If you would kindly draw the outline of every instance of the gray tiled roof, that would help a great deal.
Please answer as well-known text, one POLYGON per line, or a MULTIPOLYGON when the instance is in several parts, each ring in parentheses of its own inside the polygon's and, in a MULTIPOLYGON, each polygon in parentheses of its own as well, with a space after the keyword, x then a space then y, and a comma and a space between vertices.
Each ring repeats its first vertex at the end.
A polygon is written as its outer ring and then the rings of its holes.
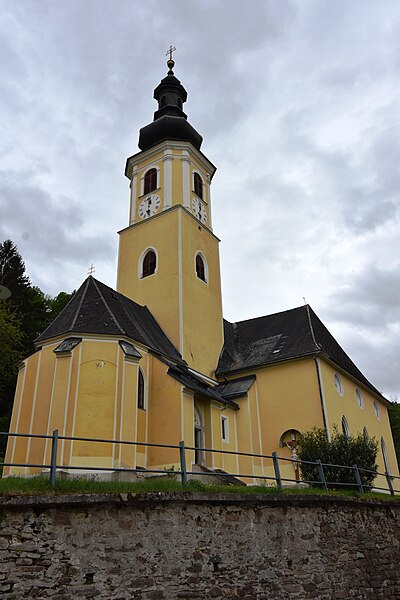
POLYGON ((121 336, 142 343, 148 347, 177 361, 182 361, 180 354, 167 337, 147 307, 138 304, 92 277, 90 275, 75 293, 67 305, 50 325, 36 340, 37 344, 51 338, 72 333, 79 334, 92 334, 121 336))
POLYGON ((235 323, 224 322, 224 331, 225 341, 216 372, 217 375, 239 372, 264 365, 269 365, 292 359, 313 355, 323 354, 337 365, 371 390, 381 396, 380 392, 375 388, 361 372, 337 342, 310 307, 306 305, 294 309, 235 323))

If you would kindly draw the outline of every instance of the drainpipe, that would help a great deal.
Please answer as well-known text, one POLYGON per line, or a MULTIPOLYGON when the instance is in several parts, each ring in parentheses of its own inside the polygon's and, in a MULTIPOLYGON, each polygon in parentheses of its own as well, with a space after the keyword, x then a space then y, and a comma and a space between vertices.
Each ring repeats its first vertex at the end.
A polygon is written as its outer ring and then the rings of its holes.
POLYGON ((318 382, 319 391, 321 404, 324 427, 327 437, 327 438, 330 443, 331 439, 330 432, 328 426, 326 406, 323 389, 321 373, 319 359, 315 356, 313 356, 314 362, 315 362, 318 382))

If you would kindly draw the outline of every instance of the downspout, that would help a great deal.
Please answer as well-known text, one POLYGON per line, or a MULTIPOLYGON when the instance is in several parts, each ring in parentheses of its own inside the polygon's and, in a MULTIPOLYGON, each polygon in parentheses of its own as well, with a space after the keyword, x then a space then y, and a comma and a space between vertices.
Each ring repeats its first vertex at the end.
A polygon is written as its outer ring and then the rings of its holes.
POLYGON ((316 367, 318 384, 323 418, 324 426, 328 441, 330 442, 331 440, 330 432, 328 428, 325 400, 323 390, 322 384, 322 380, 320 368, 319 359, 314 355, 313 357, 316 367))
MULTIPOLYGON (((327 437, 328 441, 331 442, 330 430, 329 432, 328 424, 326 406, 323 387, 322 383, 322 379, 320 365, 319 360, 314 354, 313 357, 316 366, 317 376, 320 398, 323 419, 324 427, 327 437)), ((317 342, 315 337, 311 318, 309 306, 310 305, 306 304, 307 315, 312 339, 317 349, 321 352, 322 348, 321 345, 317 342)))

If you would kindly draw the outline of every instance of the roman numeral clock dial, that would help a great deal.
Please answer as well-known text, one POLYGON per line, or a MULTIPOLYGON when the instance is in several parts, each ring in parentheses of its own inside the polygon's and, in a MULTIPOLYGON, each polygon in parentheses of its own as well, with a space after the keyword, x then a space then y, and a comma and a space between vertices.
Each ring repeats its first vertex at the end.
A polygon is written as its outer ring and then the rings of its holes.
POLYGON ((192 211, 196 218, 200 220, 203 224, 206 224, 207 220, 207 215, 205 206, 203 202, 198 198, 193 198, 192 201, 192 211))
POLYGON ((146 219, 152 216, 159 210, 161 202, 159 196, 155 194, 151 194, 143 199, 139 205, 138 214, 142 219, 146 219))

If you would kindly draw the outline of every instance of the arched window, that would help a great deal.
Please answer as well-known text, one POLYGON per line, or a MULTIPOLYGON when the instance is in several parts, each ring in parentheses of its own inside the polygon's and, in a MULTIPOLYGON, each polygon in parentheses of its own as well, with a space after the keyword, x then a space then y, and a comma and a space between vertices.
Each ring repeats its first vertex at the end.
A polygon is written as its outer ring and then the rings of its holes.
POLYGON ((345 416, 342 416, 342 431, 345 437, 349 438, 350 436, 350 432, 347 420, 345 416))
POLYGON ((367 430, 365 426, 364 426, 363 430, 363 434, 364 438, 368 440, 369 438, 368 430, 367 430))
POLYGON ((376 400, 374 400, 373 404, 375 415, 377 419, 380 419, 380 413, 379 406, 376 400))
POLYGON ((180 109, 182 110, 183 104, 182 106, 182 101, 179 97, 177 100, 177 104, 180 109))
POLYGON ((139 367, 138 376, 137 398, 137 404, 138 408, 143 409, 144 409, 144 398, 145 394, 144 381, 144 377, 139 367))
POLYGON ((167 101, 166 100, 166 96, 162 96, 160 100, 160 107, 161 107, 165 106, 167 101))
POLYGON ((201 255, 197 253, 196 258, 196 274, 198 278, 205 282, 207 282, 206 275, 206 268, 205 263, 201 255))
POLYGON ((364 409, 364 402, 362 394, 359 388, 356 388, 355 392, 356 398, 357 403, 361 409, 364 409))
POLYGON ((157 189, 157 170, 156 168, 152 168, 145 173, 144 180, 144 194, 147 194, 157 189))
POLYGON ((156 253, 152 250, 148 250, 144 256, 142 264, 141 277, 144 278, 155 273, 156 269, 157 263, 156 253))
POLYGON ((390 466, 389 459, 385 442, 382 436, 381 438, 381 448, 384 460, 385 467, 386 473, 390 474, 391 472, 390 466))
POLYGON ((202 199, 203 199, 203 184, 202 179, 198 173, 194 173, 194 191, 197 196, 202 199))
POLYGON ((344 390, 342 380, 340 376, 336 371, 334 374, 334 383, 337 393, 341 396, 343 396, 344 390))

